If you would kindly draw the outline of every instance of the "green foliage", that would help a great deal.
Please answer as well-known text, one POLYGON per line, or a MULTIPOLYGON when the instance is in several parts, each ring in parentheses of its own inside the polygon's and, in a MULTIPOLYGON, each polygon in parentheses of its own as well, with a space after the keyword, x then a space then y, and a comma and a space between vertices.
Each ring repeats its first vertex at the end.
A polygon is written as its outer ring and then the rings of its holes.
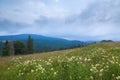
POLYGON ((49 51, 62 50, 69 49, 77 47, 84 47, 84 45, 87 45, 83 42, 72 41, 62 40, 54 40, 40 39, 34 39, 34 44, 35 52, 44 52, 49 51))
POLYGON ((15 54, 14 43, 15 42, 11 41, 9 43, 9 54, 10 56, 14 56, 15 54))
POLYGON ((103 40, 100 42, 114 42, 111 40, 103 40))
POLYGON ((7 41, 6 40, 2 48, 2 56, 8 56, 9 54, 9 42, 7 41))
POLYGON ((14 42, 15 54, 22 54, 26 53, 26 48, 23 42, 19 41, 16 41, 14 42))
POLYGON ((27 53, 34 53, 34 47, 33 38, 32 40, 31 36, 29 36, 27 42, 27 53))

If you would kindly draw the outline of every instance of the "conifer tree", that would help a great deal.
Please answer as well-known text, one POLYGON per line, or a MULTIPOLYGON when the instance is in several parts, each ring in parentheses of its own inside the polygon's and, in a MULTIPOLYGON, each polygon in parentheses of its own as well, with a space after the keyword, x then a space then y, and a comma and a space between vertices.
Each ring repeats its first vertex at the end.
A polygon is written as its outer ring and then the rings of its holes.
POLYGON ((2 56, 8 56, 9 54, 9 42, 7 41, 5 41, 3 46, 2 49, 2 56))
POLYGON ((21 41, 16 41, 14 42, 15 54, 22 54, 26 53, 26 51, 25 44, 21 41))
POLYGON ((33 40, 29 34, 27 42, 27 53, 34 53, 34 47, 33 40))
POLYGON ((9 56, 14 56, 14 51, 15 53, 14 48, 14 43, 15 42, 11 41, 9 43, 9 56))

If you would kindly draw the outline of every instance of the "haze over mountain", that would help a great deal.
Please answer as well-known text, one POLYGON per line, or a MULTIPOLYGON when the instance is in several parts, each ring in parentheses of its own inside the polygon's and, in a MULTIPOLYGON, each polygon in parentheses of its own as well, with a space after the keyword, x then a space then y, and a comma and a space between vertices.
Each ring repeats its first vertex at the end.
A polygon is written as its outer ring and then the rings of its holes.
POLYGON ((104 40, 102 39, 120 40, 119 34, 120 34, 120 9, 120 0, 0 0, 0 35, 17 34, 25 34, 23 33, 32 34, 38 34, 52 37, 56 37, 63 38, 71 40, 104 40))
POLYGON ((92 43, 90 42, 85 42, 74 40, 69 40, 58 38, 48 37, 40 35, 32 34, 20 34, 18 35, 14 35, 0 36, 0 51, 1 53, 2 46, 4 42, 4 40, 9 40, 7 41, 11 40, 16 41, 20 41, 24 42, 25 46, 26 45, 28 37, 30 35, 33 39, 35 52, 47 51, 56 50, 67 49, 68 48, 79 47, 77 46, 81 47, 87 44, 92 43))

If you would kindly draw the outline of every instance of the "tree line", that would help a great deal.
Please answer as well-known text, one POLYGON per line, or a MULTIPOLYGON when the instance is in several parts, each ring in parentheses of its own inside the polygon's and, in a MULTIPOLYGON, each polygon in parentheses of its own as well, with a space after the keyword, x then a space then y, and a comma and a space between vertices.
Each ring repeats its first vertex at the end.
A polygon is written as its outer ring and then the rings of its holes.
POLYGON ((8 40, 10 41, 6 40, 4 43, 2 49, 2 56, 10 56, 22 54, 29 54, 34 53, 34 45, 32 37, 29 35, 27 40, 26 44, 21 41, 16 41, 8 40))

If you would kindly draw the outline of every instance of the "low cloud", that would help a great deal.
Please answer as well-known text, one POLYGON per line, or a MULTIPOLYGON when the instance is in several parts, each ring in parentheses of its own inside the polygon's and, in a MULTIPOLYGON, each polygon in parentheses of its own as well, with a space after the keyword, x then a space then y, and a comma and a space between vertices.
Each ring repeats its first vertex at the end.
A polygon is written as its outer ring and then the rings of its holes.
POLYGON ((24 1, 26 0, 21 0, 15 1, 17 0, 11 0, 11 2, 8 0, 1 0, 0 3, 0 34, 8 34, 25 33, 29 33, 38 34, 55 37, 60 37, 68 39, 85 40, 98 40, 107 39, 120 40, 120 39, 118 36, 119 33, 120 35, 120 27, 119 29, 120 21, 120 9, 119 11, 120 5, 120 1, 118 0, 102 0, 98 1, 94 0, 50 0, 52 1, 46 0, 30 0, 24 1))

